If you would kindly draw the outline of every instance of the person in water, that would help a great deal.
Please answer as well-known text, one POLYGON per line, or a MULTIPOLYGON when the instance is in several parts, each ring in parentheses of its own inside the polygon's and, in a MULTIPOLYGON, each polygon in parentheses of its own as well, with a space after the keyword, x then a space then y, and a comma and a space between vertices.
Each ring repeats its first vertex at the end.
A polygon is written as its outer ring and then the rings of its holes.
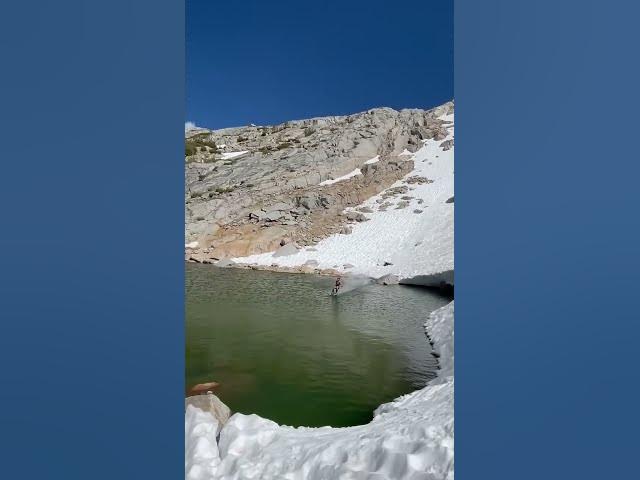
POLYGON ((333 290, 334 294, 337 294, 339 290, 342 286, 342 281, 340 276, 338 276, 335 281, 335 285, 333 290))

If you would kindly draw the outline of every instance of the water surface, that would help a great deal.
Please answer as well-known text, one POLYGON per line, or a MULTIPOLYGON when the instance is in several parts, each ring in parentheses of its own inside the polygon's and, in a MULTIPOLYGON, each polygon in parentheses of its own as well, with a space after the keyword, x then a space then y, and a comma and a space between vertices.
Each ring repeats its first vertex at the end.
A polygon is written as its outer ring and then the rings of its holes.
MULTIPOLYGON (((222 268, 188 263, 186 269, 186 386, 217 380, 222 385, 214 391, 234 412, 255 413, 280 423, 296 426, 346 426, 366 423, 371 419, 373 410, 379 405, 421 387, 434 376, 437 365, 422 327, 430 312, 448 303, 449 299, 419 287, 365 285, 333 298, 328 296, 334 281, 329 277, 222 268)), ((346 289, 354 286, 347 280, 346 289)))

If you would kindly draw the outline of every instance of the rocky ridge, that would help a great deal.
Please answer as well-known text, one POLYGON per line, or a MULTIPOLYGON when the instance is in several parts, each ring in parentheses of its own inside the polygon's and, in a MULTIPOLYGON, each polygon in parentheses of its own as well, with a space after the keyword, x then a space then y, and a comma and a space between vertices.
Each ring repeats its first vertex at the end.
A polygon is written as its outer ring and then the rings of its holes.
MULTIPOLYGON (((367 221, 367 211, 343 213, 345 208, 356 206, 387 188, 413 169, 413 162, 406 153, 416 151, 426 139, 442 140, 447 136, 446 122, 438 118, 453 111, 453 102, 426 111, 415 109, 398 111, 388 108, 379 108, 352 115, 316 118, 289 122, 273 126, 249 126, 211 131, 201 129, 186 132, 185 183, 185 238, 187 259, 204 262, 271 251, 287 244, 312 245, 334 233, 351 234, 348 224, 367 221)), ((414 182, 421 183, 427 179, 417 178, 414 182)))

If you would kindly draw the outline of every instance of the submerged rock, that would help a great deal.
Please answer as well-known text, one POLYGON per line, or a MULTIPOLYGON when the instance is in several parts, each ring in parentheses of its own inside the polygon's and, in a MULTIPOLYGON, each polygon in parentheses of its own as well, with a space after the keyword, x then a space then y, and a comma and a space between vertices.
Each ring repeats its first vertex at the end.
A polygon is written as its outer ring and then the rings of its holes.
POLYGON ((229 267, 235 265, 235 263, 233 260, 229 259, 223 259, 215 263, 215 266, 220 267, 229 267))
POLYGON ((198 394, 206 392, 212 390, 216 388, 220 385, 218 382, 212 381, 213 382, 209 382, 198 384, 192 387, 190 391, 191 393, 198 394))

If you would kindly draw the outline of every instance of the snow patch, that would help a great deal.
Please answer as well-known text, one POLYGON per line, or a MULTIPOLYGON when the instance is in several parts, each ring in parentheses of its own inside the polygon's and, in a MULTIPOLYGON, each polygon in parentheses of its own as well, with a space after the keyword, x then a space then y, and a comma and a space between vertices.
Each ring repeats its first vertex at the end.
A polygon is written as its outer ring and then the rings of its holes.
POLYGON ((249 152, 250 151, 238 151, 236 152, 225 152, 221 154, 221 159, 224 160, 232 159, 245 154, 249 152))
POLYGON ((318 185, 322 186, 334 184, 338 182, 346 180, 355 176, 360 175, 362 174, 361 170, 358 168, 343 176, 333 179, 325 180, 318 185))
POLYGON ((373 164, 378 162, 379 160, 379 155, 376 156, 364 162, 364 164, 373 164))

